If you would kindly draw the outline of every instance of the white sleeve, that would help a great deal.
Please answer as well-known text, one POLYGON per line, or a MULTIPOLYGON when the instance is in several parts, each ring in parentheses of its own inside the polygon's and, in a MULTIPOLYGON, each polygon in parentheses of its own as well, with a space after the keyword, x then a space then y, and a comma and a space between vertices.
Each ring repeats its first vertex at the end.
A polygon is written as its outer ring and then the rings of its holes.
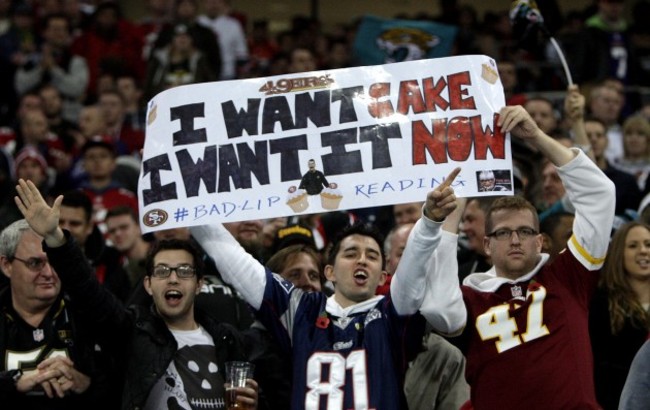
POLYGON ((246 252, 221 223, 191 227, 191 233, 207 254, 213 259, 218 270, 225 281, 233 286, 253 308, 259 309, 262 303, 266 282, 266 271, 264 266, 252 256, 246 252))
POLYGON ((573 160, 558 169, 558 173, 565 187, 570 201, 576 209, 572 235, 567 246, 574 256, 589 270, 596 270, 602 267, 609 243, 615 210, 615 187, 612 181, 581 151, 573 149, 579 153, 573 160))
POLYGON ((440 242, 440 234, 441 224, 422 216, 416 223, 410 233, 402 256, 392 279, 390 289, 391 299, 398 314, 403 315, 415 314, 419 309, 424 297, 427 269, 424 261, 428 260, 440 242))
POLYGON ((427 276, 425 297, 421 306, 420 312, 432 326, 436 332, 447 335, 453 335, 458 333, 465 327, 467 314, 459 284, 458 273, 457 248, 457 235, 443 230, 441 241, 434 254, 427 262, 429 272, 427 276))

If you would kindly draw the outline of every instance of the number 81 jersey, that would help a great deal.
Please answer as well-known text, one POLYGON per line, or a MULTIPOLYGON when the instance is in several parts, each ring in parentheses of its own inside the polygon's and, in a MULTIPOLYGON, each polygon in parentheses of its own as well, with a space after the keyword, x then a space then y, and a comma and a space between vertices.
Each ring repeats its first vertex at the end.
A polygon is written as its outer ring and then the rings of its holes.
POLYGON ((421 349, 425 321, 421 315, 398 316, 389 298, 379 296, 358 304, 340 316, 333 306, 334 302, 319 292, 307 293, 295 288, 275 275, 267 274, 267 284, 262 305, 257 314, 262 323, 272 332, 284 350, 291 354, 293 361, 292 409, 325 410, 398 409, 407 408, 402 388, 404 375, 408 363, 421 349))

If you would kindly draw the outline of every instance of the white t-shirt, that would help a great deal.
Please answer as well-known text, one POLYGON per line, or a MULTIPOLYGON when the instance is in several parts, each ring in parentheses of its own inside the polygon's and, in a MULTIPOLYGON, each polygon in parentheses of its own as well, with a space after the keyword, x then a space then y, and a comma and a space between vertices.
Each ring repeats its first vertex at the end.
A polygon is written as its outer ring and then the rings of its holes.
POLYGON ((224 380, 218 369, 213 339, 202 326, 195 330, 187 331, 170 330, 178 343, 178 349, 172 361, 169 365, 165 373, 152 388, 144 408, 145 410, 182 409, 190 410, 196 408, 225 409, 224 393, 225 395, 224 380))

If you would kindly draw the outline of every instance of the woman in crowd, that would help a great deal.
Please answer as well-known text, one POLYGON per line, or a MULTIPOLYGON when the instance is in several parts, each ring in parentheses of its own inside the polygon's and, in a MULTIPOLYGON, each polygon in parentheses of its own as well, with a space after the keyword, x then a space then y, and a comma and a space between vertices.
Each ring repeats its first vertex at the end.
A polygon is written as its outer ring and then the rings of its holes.
POLYGON ((642 116, 631 116, 623 123, 623 136, 624 156, 613 164, 617 168, 636 177, 640 190, 644 190, 646 186, 648 174, 650 171, 650 122, 642 116))
POLYGON ((650 226, 635 222, 630 222, 620 227, 612 239, 606 260, 602 270, 600 285, 590 311, 590 330, 594 359, 596 396, 603 409, 617 409, 620 396, 633 358, 648 336, 650 314, 648 310, 650 306, 650 226))

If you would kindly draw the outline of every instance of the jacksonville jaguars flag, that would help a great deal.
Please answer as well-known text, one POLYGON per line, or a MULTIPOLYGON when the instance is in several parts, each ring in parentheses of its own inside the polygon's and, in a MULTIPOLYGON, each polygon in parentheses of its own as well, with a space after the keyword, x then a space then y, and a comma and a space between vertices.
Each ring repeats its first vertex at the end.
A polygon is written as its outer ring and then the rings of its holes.
POLYGON ((423 59, 428 58, 444 57, 450 55, 458 27, 427 21, 385 19, 374 16, 365 16, 360 24, 355 41, 354 48, 357 64, 362 65, 374 65, 423 59))

